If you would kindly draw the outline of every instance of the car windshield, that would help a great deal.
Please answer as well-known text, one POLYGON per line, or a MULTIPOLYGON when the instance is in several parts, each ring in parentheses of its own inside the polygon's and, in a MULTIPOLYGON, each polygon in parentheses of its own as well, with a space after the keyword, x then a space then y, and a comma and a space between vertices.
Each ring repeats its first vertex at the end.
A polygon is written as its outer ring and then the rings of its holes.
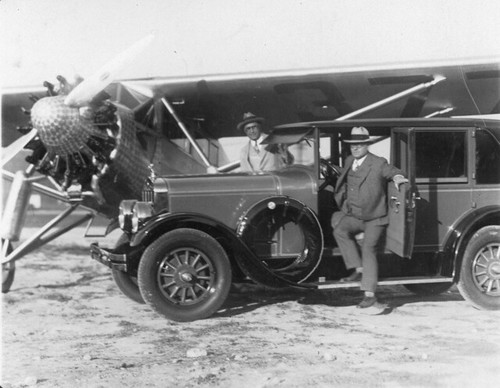
MULTIPOLYGON (((314 128, 308 127, 302 127, 298 128, 280 128, 271 134, 264 142, 268 144, 279 144, 288 146, 288 150, 294 155, 294 165, 303 165, 310 166, 314 164, 314 157, 316 146, 316 138, 314 128)), ((336 127, 334 128, 322 128, 320 132, 319 145, 319 157, 340 166, 343 165, 343 161, 350 152, 349 146, 342 142, 342 138, 350 128, 336 127)), ((373 142, 370 146, 370 152, 390 160, 390 138, 385 130, 377 132, 377 136, 372 136, 373 142)))
POLYGON ((285 132, 281 131, 277 133, 273 133, 266 138, 263 142, 263 144, 278 144, 291 145, 296 144, 300 142, 305 139, 313 133, 313 129, 303 128, 293 130, 289 130, 285 132))
POLYGON ((289 151, 294 155, 294 165, 304 165, 309 166, 314 163, 314 137, 313 139, 314 130, 310 128, 299 128, 301 129, 288 130, 285 132, 281 131, 277 133, 273 133, 265 139, 263 143, 268 144, 278 144, 287 146, 289 151))

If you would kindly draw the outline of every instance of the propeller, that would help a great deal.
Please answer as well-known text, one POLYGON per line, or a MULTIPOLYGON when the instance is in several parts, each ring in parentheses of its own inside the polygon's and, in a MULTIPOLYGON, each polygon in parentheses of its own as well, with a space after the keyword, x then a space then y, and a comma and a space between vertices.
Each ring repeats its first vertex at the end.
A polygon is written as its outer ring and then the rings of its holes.
POLYGON ((32 140, 38 135, 43 144, 51 151, 62 154, 69 154, 78 151, 85 143, 89 136, 96 132, 91 121, 84 117, 80 117, 79 108, 88 106, 94 98, 116 79, 119 72, 131 63, 154 39, 154 34, 149 34, 116 56, 102 67, 94 74, 81 82, 72 89, 63 77, 58 77, 60 84, 59 95, 54 95, 54 91, 49 86, 49 96, 37 100, 31 109, 31 121, 33 129, 27 134, 21 137, 7 147, 2 150, 2 167, 18 153, 32 140))
POLYGON ((150 45, 154 38, 154 34, 150 34, 137 42, 121 53, 102 67, 95 73, 76 86, 68 95, 64 101, 66 105, 73 107, 81 107, 89 104, 94 97, 96 95, 116 79, 117 74, 124 68, 148 46, 150 45))

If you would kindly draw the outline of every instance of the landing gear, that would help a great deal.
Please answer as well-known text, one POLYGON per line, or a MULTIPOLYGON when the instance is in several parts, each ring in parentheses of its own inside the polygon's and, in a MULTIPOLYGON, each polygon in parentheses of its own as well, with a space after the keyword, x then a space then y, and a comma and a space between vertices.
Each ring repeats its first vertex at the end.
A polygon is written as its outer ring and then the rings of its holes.
MULTIPOLYGON (((7 262, 2 263, 2 292, 6 293, 9 291, 14 279, 15 271, 15 261, 36 249, 46 244, 70 230, 88 221, 95 216, 91 213, 86 213, 79 218, 68 225, 58 229, 54 228, 70 215, 80 204, 74 204, 68 208, 49 222, 43 227, 13 249, 10 241, 18 241, 18 236, 15 236, 15 239, 2 239, 2 260, 10 255, 7 262)), ((3 220, 1 222, 7 222, 3 220)))
MULTIPOLYGON (((15 263, 14 261, 2 264, 2 293, 7 293, 10 289, 14 280, 15 274, 15 263)), ((2 239, 2 258, 6 257, 7 255, 11 253, 13 249, 11 243, 6 241, 2 239)))

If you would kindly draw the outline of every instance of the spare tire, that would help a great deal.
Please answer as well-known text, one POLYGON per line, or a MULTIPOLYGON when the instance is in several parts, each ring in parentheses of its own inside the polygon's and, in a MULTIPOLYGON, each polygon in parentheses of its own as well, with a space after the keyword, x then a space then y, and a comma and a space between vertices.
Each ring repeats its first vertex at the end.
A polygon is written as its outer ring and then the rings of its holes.
MULTIPOLYGON (((259 202, 249 209, 240 220, 237 231, 239 236, 248 247, 261 261, 262 265, 276 275, 294 283, 301 283, 311 275, 320 263, 323 247, 323 235, 318 219, 312 210, 299 201, 286 197, 269 197, 259 202)), ((258 274, 249 274, 251 278, 259 283, 258 274)))

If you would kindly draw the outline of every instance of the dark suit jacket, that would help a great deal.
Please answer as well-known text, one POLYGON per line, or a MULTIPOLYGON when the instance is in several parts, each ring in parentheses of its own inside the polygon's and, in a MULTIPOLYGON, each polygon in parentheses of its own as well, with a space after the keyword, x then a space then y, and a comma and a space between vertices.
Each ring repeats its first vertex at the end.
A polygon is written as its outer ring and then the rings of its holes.
MULTIPOLYGON (((359 218, 366 221, 385 217, 387 214, 387 182, 391 180, 396 174, 404 175, 399 169, 389 164, 385 158, 379 157, 371 153, 368 153, 358 172, 362 177, 359 182, 359 187, 361 210, 361 215, 359 218)), ((353 163, 354 159, 351 154, 346 160, 344 170, 337 181, 335 189, 335 199, 342 212, 348 214, 347 193, 347 174, 353 163)))

